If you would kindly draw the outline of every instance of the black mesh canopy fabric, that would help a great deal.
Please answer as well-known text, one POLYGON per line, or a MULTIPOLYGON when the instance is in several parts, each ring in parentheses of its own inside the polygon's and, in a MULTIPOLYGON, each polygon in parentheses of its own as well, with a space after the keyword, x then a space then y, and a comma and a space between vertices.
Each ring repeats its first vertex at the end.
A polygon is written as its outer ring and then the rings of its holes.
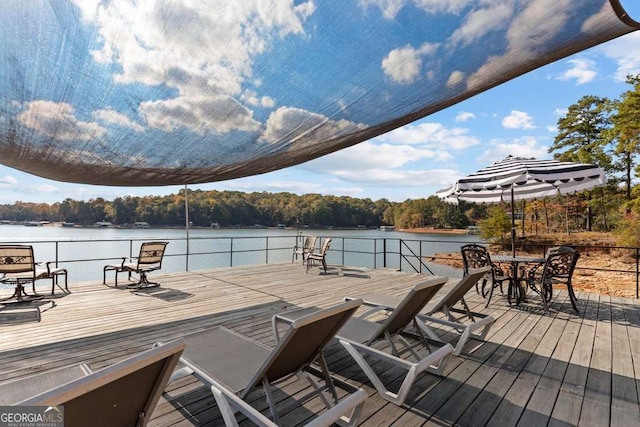
POLYGON ((616 0, 207 0, 3 0, 0 6, 0 164, 55 180, 91 184, 125 186, 189 184, 224 180, 267 172, 300 163, 358 143, 442 109, 538 67, 638 29, 616 0))

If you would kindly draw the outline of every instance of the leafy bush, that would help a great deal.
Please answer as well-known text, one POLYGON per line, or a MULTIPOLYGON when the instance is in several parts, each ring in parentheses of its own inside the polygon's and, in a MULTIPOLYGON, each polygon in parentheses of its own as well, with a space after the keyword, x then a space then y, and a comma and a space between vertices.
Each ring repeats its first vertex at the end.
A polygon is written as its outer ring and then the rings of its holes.
POLYGON ((630 212, 623 217, 623 218, 619 223, 614 233, 616 240, 616 244, 619 246, 640 247, 640 214, 636 212, 630 212))
POLYGON ((496 242, 497 240, 504 239, 505 233, 510 233, 511 227, 511 221, 505 210, 499 206, 495 206, 488 209, 488 215, 487 219, 479 221, 480 231, 481 237, 490 242, 496 242))

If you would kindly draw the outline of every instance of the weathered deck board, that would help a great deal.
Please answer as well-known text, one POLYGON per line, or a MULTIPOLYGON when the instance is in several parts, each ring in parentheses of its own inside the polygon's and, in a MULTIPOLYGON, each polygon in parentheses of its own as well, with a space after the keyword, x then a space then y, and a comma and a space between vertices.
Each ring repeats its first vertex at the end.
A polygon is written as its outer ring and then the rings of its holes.
MULTIPOLYGON (((557 293, 548 313, 542 312, 535 294, 524 307, 512 307, 498 294, 487 309, 482 299, 472 290, 466 300, 473 310, 493 315, 497 320, 485 343, 470 341, 466 353, 451 360, 445 377, 424 374, 415 384, 405 405, 398 407, 380 398, 359 368, 338 344, 326 349, 329 366, 336 376, 365 389, 370 394, 363 412, 363 425, 503 425, 634 425, 640 423, 640 305, 634 300, 587 294, 579 295, 579 315, 573 312, 565 291, 557 293)), ((43 306, 42 321, 37 323, 32 311, 19 314, 0 310, 0 381, 78 362, 86 362, 96 370, 150 347, 154 342, 166 340, 209 327, 223 325, 269 345, 274 345, 270 320, 274 313, 298 307, 324 307, 340 302, 343 296, 369 292, 382 292, 401 295, 426 276, 393 271, 332 267, 325 276, 315 267, 307 274, 299 263, 227 268, 193 272, 152 275, 163 286, 134 294, 122 286, 118 289, 98 283, 70 283, 71 295, 59 294, 43 306)), ((170 384, 153 415, 152 426, 220 425, 221 420, 212 394, 191 376, 170 384)), ((281 414, 285 425, 303 424, 321 405, 315 400, 301 408, 281 414)), ((291 379, 275 394, 284 406, 303 393, 307 386, 291 379)), ((392 387, 397 386, 405 371, 379 361, 373 366, 392 387)), ((254 392, 249 398, 258 409, 266 409, 261 390, 254 392)), ((445 340, 454 336, 444 327, 438 331, 445 340)))

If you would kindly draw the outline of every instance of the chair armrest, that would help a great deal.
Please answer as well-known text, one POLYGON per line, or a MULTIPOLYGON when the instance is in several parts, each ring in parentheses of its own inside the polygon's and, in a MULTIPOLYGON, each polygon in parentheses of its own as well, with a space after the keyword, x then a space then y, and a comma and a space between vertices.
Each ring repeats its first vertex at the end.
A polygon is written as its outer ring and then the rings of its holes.
POLYGON ((47 275, 50 276, 51 274, 51 270, 50 265, 55 262, 50 261, 48 262, 46 262, 47 275))

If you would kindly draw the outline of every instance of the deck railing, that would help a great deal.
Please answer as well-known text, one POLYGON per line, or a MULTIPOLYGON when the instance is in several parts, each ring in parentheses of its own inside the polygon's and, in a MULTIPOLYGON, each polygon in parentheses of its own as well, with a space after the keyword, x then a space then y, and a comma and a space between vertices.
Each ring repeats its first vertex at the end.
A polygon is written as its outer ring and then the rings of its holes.
MULTIPOLYGON (((163 263, 163 272, 192 271, 223 267, 288 262, 292 261, 293 247, 302 245, 303 235, 285 236, 264 236, 171 238, 163 239, 169 242, 163 263)), ((438 258, 437 253, 458 253, 461 245, 474 242, 421 239, 347 237, 334 236, 327 260, 329 264, 371 268, 392 268, 410 272, 449 275, 451 268, 432 262, 438 258)), ((37 261, 53 261, 57 267, 62 266, 69 270, 70 279, 74 281, 84 281, 101 279, 103 265, 121 261, 122 257, 132 258, 138 255, 140 244, 149 238, 133 238, 129 239, 51 240, 32 240, 12 243, 33 244, 37 261)), ((590 271, 603 271, 628 275, 630 287, 635 285, 635 296, 639 298, 640 270, 640 248, 621 247, 576 246, 584 256, 594 252, 611 251, 622 253, 635 260, 635 268, 630 270, 603 268, 583 267, 578 264, 577 270, 590 271)), ((535 251, 543 255, 549 246, 538 245, 535 251)))

